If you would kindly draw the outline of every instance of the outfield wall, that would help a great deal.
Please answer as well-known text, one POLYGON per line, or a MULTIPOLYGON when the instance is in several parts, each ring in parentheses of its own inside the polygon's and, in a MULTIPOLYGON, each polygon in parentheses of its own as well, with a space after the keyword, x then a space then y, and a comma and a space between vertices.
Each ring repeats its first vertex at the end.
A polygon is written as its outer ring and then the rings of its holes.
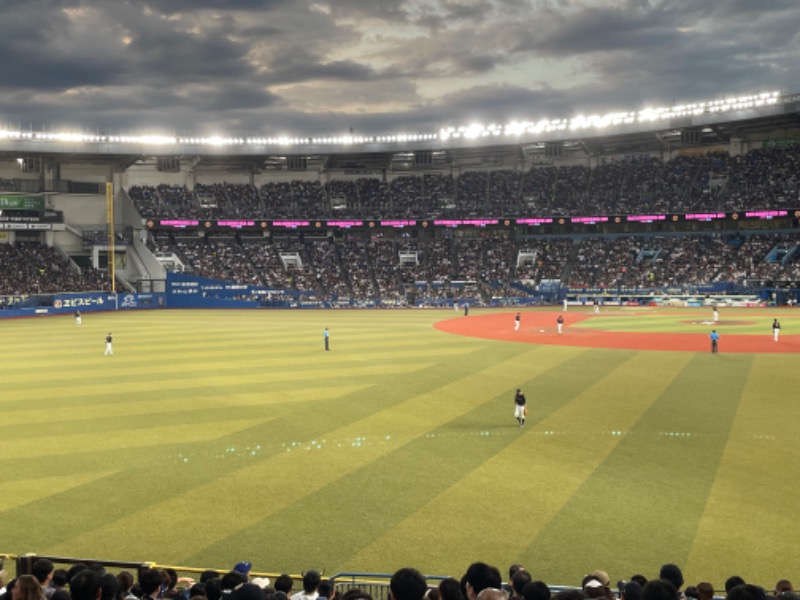
POLYGON ((163 308, 167 306, 166 295, 162 293, 144 294, 129 293, 119 294, 108 292, 87 292, 85 293, 63 293, 11 298, 11 306, 0 310, 0 318, 8 318, 66 314, 71 314, 77 311, 84 313, 119 310, 135 310, 163 308))
MULTIPOLYGON (((319 300, 311 291, 277 289, 205 278, 183 273, 167 272, 165 292, 147 293, 130 293, 92 292, 0 297, 0 318, 11 318, 105 311, 167 308, 190 309, 330 308, 392 308, 400 305, 383 303, 379 300, 356 302, 346 299, 319 300)), ((800 290, 760 289, 747 292, 709 293, 699 288, 693 293, 666 293, 651 289, 617 291, 613 294, 607 290, 570 290, 557 299, 555 294, 550 300, 575 306, 591 305, 596 298, 603 305, 700 306, 762 306, 786 303, 786 297, 796 298, 800 290)), ((545 296, 493 297, 486 304, 478 298, 464 295, 456 298, 436 298, 411 302, 409 297, 409 306, 449 308, 461 309, 464 305, 518 308, 548 303, 545 296)))

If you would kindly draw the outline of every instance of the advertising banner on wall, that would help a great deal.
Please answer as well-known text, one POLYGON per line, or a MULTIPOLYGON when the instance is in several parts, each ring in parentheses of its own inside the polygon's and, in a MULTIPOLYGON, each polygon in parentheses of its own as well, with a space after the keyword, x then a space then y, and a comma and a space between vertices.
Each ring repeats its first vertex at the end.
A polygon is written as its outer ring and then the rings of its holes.
POLYGON ((88 293, 71 293, 44 295, 29 295, 0 297, 0 318, 66 314, 78 312, 85 313, 101 311, 132 310, 162 308, 166 306, 165 294, 161 293, 142 294, 136 293, 123 293, 119 294, 99 292, 88 293))
POLYGON ((45 210, 45 200, 44 196, 16 195, 0 194, 0 210, 29 210, 41 212, 45 210))

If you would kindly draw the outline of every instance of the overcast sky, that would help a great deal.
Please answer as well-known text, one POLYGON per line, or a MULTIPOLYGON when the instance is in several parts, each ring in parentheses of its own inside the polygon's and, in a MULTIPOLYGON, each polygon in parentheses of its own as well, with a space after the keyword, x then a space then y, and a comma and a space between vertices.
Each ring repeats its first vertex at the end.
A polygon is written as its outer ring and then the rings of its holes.
POLYGON ((445 125, 572 116, 579 112, 601 112, 765 90, 800 91, 800 1, 791 0, 0 0, 0 126, 109 131, 253 135, 336 133, 432 132, 445 125))

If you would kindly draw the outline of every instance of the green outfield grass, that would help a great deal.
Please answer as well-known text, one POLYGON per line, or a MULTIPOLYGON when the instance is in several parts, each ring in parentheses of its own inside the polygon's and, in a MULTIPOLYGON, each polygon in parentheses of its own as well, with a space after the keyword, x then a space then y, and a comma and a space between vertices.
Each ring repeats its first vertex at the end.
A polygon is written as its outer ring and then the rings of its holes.
MULTIPOLYGON (((448 335, 431 327, 437 320, 457 317, 452 311, 151 311, 84 315, 81 328, 69 317, 0 321, 4 348, 0 420, 0 552, 66 555, 227 569, 240 560, 252 561, 257 571, 298 573, 303 570, 389 572, 409 564, 427 573, 460 576, 471 561, 484 560, 502 569, 517 561, 550 584, 578 585, 584 574, 600 567, 615 581, 639 572, 653 578, 662 562, 681 564, 689 584, 708 579, 719 589, 732 573, 766 586, 795 574, 798 524, 793 489, 800 473, 798 356, 631 351, 528 345, 448 335), (512 396, 520 386, 529 397, 529 422, 520 429, 513 417, 512 396), (104 357, 104 336, 113 331, 115 356, 104 357), (323 352, 322 330, 330 327, 332 352, 323 352)), ((680 331, 703 311, 660 310, 636 315, 603 316, 604 326, 616 330, 680 331)), ((773 314, 780 314, 786 334, 798 330, 791 315, 759 309, 735 312, 737 321, 758 321, 758 325, 732 325, 765 335, 773 314)), ((721 320, 733 319, 734 310, 722 311, 721 320)))

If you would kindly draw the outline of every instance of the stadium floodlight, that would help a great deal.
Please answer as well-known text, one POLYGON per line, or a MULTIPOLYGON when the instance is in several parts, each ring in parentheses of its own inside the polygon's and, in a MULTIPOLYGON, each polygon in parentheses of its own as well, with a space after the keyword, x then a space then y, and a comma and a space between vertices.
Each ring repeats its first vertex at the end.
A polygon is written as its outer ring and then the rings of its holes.
POLYGON ((178 140, 176 138, 172 137, 157 135, 147 135, 139 137, 139 143, 150 145, 169 145, 176 144, 178 140))
POLYGON ((504 134, 517 136, 521 134, 526 131, 527 127, 526 126, 527 124, 523 122, 514 121, 507 124, 504 129, 504 134))
POLYGON ((481 124, 474 123, 464 128, 462 132, 463 137, 467 139, 475 139, 479 137, 484 128, 481 124))
POLYGON ((48 132, 37 133, 6 129, 0 130, 0 139, 60 143, 76 143, 93 144, 109 142, 119 144, 165 145, 184 144, 216 146, 241 145, 298 145, 317 144, 340 145, 365 144, 374 142, 389 143, 405 143, 417 141, 471 139, 506 136, 534 135, 568 130, 601 129, 612 126, 663 121, 678 117, 689 117, 749 109, 777 104, 781 101, 780 91, 765 91, 761 92, 680 104, 669 107, 646 107, 638 111, 615 111, 604 114, 578 115, 571 118, 512 121, 502 126, 495 123, 485 126, 478 124, 442 127, 438 132, 422 133, 392 133, 375 136, 346 136, 294 137, 287 136, 246 138, 217 135, 206 137, 176 137, 159 134, 102 136, 93 133, 67 132, 56 133, 48 132))

